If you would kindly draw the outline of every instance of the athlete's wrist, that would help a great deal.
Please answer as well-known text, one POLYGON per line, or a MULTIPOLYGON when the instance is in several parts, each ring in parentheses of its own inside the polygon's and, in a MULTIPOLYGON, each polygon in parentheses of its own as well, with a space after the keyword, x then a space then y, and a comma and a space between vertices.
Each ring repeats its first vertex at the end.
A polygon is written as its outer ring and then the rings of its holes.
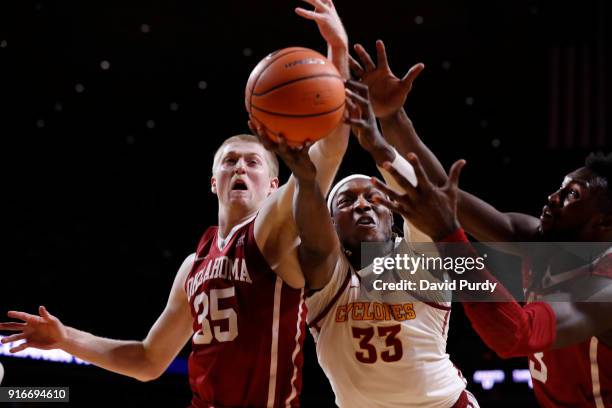
POLYGON ((377 116, 382 125, 391 125, 400 123, 402 120, 406 120, 411 121, 407 116, 403 107, 400 107, 396 110, 381 116, 377 116))
POLYGON ((435 242, 463 242, 468 243, 470 242, 465 233, 464 229, 457 225, 452 229, 452 232, 448 232, 444 234, 438 239, 434 239, 435 242))

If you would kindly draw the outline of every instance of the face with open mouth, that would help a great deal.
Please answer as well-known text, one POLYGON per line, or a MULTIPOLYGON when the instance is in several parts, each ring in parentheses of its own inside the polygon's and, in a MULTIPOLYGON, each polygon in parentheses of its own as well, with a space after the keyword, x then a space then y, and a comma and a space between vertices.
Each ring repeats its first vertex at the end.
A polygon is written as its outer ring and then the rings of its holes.
POLYGON ((374 201, 375 197, 384 195, 381 191, 375 188, 369 180, 363 179, 356 179, 348 182, 337 191, 332 203, 333 217, 338 235, 344 247, 351 249, 359 246, 363 242, 385 242, 391 239, 392 225, 393 220, 391 212, 383 206, 378 204, 374 201))
POLYGON ((269 166, 265 158, 265 150, 260 144, 246 141, 235 141, 224 146, 220 156, 219 162, 215 169, 211 180, 212 190, 218 195, 220 206, 236 206, 244 208, 249 211, 255 211, 259 209, 265 198, 275 190, 278 185, 278 179, 271 176, 269 166))

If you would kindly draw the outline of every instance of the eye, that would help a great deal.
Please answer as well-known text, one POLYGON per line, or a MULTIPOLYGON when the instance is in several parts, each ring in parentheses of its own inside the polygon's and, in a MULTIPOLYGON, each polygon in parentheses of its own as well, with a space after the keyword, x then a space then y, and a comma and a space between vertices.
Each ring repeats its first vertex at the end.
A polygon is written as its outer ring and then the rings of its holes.
POLYGON ((349 198, 345 197, 341 198, 337 201, 337 206, 341 206, 344 205, 349 204, 353 201, 349 198))
POLYGON ((223 161, 224 164, 232 165, 236 163, 238 161, 234 158, 230 157, 226 157, 223 161))
POLYGON ((252 160, 249 160, 248 164, 252 166, 256 166, 260 164, 259 160, 255 159, 250 159, 252 160))
POLYGON ((578 191, 574 189, 570 189, 568 192, 568 197, 575 198, 573 199, 579 198, 579 193, 578 191))

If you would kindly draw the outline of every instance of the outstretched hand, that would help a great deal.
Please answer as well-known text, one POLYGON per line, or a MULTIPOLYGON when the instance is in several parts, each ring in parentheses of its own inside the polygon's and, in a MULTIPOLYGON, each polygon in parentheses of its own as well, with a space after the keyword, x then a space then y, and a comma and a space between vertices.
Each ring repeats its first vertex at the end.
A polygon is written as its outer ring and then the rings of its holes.
POLYGON ((296 14, 302 17, 316 22, 322 36, 331 47, 348 47, 348 37, 333 3, 332 0, 302 0, 315 8, 311 10, 299 7, 295 9, 296 14))
POLYGON ((351 56, 349 62, 352 73, 364 84, 369 87, 370 97, 375 115, 379 118, 384 118, 392 115, 400 110, 403 106, 409 93, 412 89, 413 83, 424 68, 424 64, 420 63, 415 65, 400 79, 391 71, 388 61, 384 44, 382 40, 376 41, 377 57, 377 61, 376 65, 370 56, 361 44, 355 44, 354 49, 360 61, 359 62, 351 56))
POLYGON ((407 158, 414 168, 417 179, 417 187, 413 187, 413 185, 387 162, 383 166, 394 178, 405 192, 400 194, 376 178, 372 179, 374 185, 382 191, 386 193, 389 198, 379 197, 374 198, 382 205, 410 220, 414 226, 431 237, 434 241, 438 241, 455 231, 459 226, 457 215, 458 181, 462 169, 465 164, 465 160, 458 160, 452 165, 447 182, 443 186, 439 187, 432 183, 426 175, 418 157, 411 152, 407 158))
POLYGON ((307 140, 303 145, 297 146, 292 146, 288 145, 286 140, 281 133, 276 138, 278 142, 273 141, 268 135, 267 129, 262 124, 257 124, 253 121, 249 119, 248 125, 252 132, 257 136, 264 147, 268 150, 279 156, 291 171, 294 176, 300 180, 309 181, 316 179, 316 168, 309 155, 309 151, 314 142, 307 140))
POLYGON ((6 322, 0 323, 0 331, 13 331, 19 333, 2 338, 1 342, 4 344, 21 340, 25 340, 25 342, 9 350, 12 353, 16 353, 30 347, 46 350, 60 348, 67 338, 67 332, 66 328, 58 318, 50 314, 44 306, 39 306, 39 316, 23 312, 15 311, 9 311, 7 314, 8 317, 20 320, 24 322, 6 322))

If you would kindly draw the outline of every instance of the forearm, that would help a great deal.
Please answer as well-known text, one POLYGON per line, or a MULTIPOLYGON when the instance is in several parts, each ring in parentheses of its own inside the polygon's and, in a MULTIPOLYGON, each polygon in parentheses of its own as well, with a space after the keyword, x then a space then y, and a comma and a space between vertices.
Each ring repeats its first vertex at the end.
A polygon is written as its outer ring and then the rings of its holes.
POLYGON ((330 189, 348 146, 350 127, 344 124, 340 124, 332 133, 323 139, 318 141, 310 150, 310 157, 317 170, 317 174, 316 178, 322 192, 326 195, 330 189))
MULTIPOLYGON (((537 302, 521 307, 501 283, 485 267, 481 269, 474 269, 462 274, 449 270, 450 277, 459 284, 459 280, 465 280, 471 283, 481 283, 486 282, 496 285, 493 292, 483 290, 476 294, 466 291, 455 291, 456 296, 463 302, 464 309, 475 330, 487 345, 503 358, 523 356, 549 349, 554 345, 556 333, 556 316, 552 308, 547 303, 537 302)), ((440 256, 444 258, 451 257, 475 258, 479 256, 469 243, 462 230, 458 230, 444 239, 438 245, 440 256)))
POLYGON ((62 349, 68 353, 102 368, 120 374, 132 377, 141 381, 145 381, 158 377, 152 364, 147 358, 146 350, 142 341, 130 341, 116 340, 95 336, 92 334, 69 327, 67 327, 67 336, 68 340, 62 345, 62 349))
POLYGON ((379 119, 382 129, 384 138, 404 157, 411 152, 417 154, 429 178, 434 184, 441 185, 446 182, 447 175, 443 167, 437 158, 432 152, 421 140, 417 134, 412 122, 409 118, 404 109, 402 107, 397 113, 385 118, 379 119))
POLYGON ((294 195, 293 207, 294 215, 300 238, 302 248, 311 254, 317 254, 322 257, 332 252, 336 245, 335 232, 322 192, 315 180, 302 181, 298 180, 296 184, 296 191, 294 195))
MULTIPOLYGON (((330 163, 335 169, 331 178, 332 180, 348 146, 350 131, 350 127, 344 123, 340 123, 328 136, 323 139, 318 141, 312 149, 316 151, 316 155, 311 155, 319 173, 321 173, 320 165, 324 162, 330 163)), ((328 44, 328 58, 336 67, 345 81, 350 78, 348 60, 348 45, 345 44, 337 46, 332 46, 328 44)), ((326 174, 321 174, 319 181, 323 191, 328 191, 331 180, 327 181, 326 174)))
POLYGON ((328 44, 327 57, 334 65, 338 70, 340 74, 345 80, 350 79, 350 74, 348 58, 348 43, 342 43, 344 44, 332 45, 328 44))

